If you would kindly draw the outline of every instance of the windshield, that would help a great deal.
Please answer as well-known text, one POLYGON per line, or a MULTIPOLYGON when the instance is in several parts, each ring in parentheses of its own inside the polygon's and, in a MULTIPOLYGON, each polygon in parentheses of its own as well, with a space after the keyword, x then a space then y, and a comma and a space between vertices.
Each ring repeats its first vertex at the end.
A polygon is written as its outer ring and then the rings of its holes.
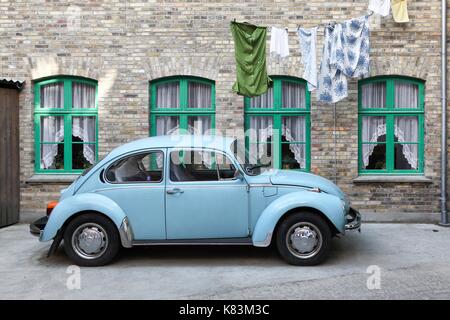
POLYGON ((256 148, 252 148, 249 151, 245 146, 245 141, 242 139, 235 139, 231 145, 231 149, 235 157, 245 172, 249 175, 255 176, 272 169, 272 163, 270 155, 270 149, 267 153, 262 152, 262 157, 259 156, 260 154, 258 147, 261 148, 261 151, 266 151, 258 145, 255 145, 257 150, 252 150, 256 148), (265 156, 269 152, 269 157, 265 156))

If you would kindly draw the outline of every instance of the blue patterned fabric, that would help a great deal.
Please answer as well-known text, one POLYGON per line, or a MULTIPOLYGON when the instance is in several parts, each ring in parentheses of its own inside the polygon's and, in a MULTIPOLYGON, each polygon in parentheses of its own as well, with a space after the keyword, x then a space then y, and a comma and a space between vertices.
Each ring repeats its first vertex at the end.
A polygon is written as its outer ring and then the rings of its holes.
POLYGON ((331 103, 335 103, 347 97, 348 93, 347 77, 354 78, 359 78, 368 76, 369 72, 370 58, 370 33, 369 29, 368 16, 364 16, 337 24, 333 27, 329 26, 325 28, 324 39, 324 44, 321 64, 318 77, 317 97, 320 102, 331 103))

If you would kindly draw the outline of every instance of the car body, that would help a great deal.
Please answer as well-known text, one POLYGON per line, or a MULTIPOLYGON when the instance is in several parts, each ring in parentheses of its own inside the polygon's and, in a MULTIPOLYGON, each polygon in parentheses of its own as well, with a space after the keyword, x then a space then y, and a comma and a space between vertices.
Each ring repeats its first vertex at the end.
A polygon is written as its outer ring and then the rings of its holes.
POLYGON ((281 236, 284 240, 278 240, 277 245, 281 255, 292 264, 305 265, 319 263, 326 257, 330 236, 345 234, 346 230, 360 228, 361 220, 359 213, 350 207, 349 200, 334 183, 317 175, 293 170, 262 170, 257 166, 248 166, 239 160, 233 148, 237 145, 235 139, 219 136, 172 135, 145 138, 125 144, 115 149, 61 192, 59 202, 51 205, 49 214, 30 225, 30 231, 39 237, 42 242, 54 240, 49 252, 53 252, 63 238, 67 254, 79 264, 96 266, 108 263, 122 246, 126 248, 141 245, 193 244, 226 244, 265 247, 281 236), (200 158, 197 164, 188 163, 189 158, 200 158), (320 244, 321 248, 311 256, 307 254, 315 250, 320 244))

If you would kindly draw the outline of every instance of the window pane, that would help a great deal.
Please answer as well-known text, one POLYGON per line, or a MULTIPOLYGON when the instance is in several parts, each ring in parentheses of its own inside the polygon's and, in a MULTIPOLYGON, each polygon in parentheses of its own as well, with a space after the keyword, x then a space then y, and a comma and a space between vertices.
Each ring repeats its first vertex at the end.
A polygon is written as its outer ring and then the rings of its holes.
POLYGON ((266 142, 270 140, 273 134, 273 117, 269 116, 249 116, 249 130, 248 134, 251 142, 266 142))
POLYGON ((273 87, 270 87, 267 92, 259 96, 254 97, 250 98, 250 108, 253 109, 259 108, 264 109, 272 109, 273 107, 273 87))
POLYGON ((286 117, 282 117, 282 142, 306 142, 306 124, 304 116, 288 116, 286 117))
POLYGON ((302 109, 306 108, 306 90, 305 85, 297 83, 287 82, 282 81, 282 107, 285 108, 302 108, 302 109))
POLYGON ((156 104, 157 108, 163 108, 172 109, 180 107, 180 103, 179 99, 180 95, 180 87, 179 82, 171 82, 168 83, 157 85, 156 90, 156 104))
POLYGON ((386 118, 381 116, 362 116, 362 126, 361 130, 362 130, 361 134, 362 142, 377 142, 382 141, 380 138, 384 139, 385 142, 386 128, 386 118))
POLYGON ((362 147, 363 165, 363 169, 377 170, 381 170, 386 169, 386 144, 363 144, 362 147))
POLYGON ((395 159, 394 168, 404 170, 418 170, 418 144, 405 144, 395 143, 395 159))
POLYGON ((106 173, 106 179, 111 182, 121 183, 138 182, 158 182, 162 181, 163 163, 163 153, 159 151, 154 151, 156 152, 143 153, 123 158, 114 163, 108 170, 106 173))
POLYGON ((95 144, 89 144, 74 143, 72 146, 72 169, 84 169, 88 168, 95 163, 95 156, 96 152, 95 148, 96 148, 95 144))
POLYGON ((156 135, 163 135, 178 134, 179 128, 179 117, 177 116, 157 116, 156 119, 156 135))
POLYGON ((207 84, 200 83, 194 82, 188 82, 188 108, 212 108, 212 86, 207 84))
POLYGON ((58 144, 41 144, 40 149, 41 158, 40 161, 40 169, 64 169, 64 146, 63 142, 58 144))
POLYGON ((217 166, 214 165, 215 160, 215 156, 214 152, 193 150, 181 150, 179 151, 172 151, 170 155, 170 179, 173 181, 218 181, 218 175, 217 166))
POLYGON ((404 82, 396 81, 395 84, 395 108, 407 108, 418 109, 418 85, 404 82))
POLYGON ((219 171, 220 180, 221 179, 233 179, 235 175, 236 170, 232 162, 228 157, 223 154, 219 153, 216 153, 216 164, 219 171))
POLYGON ((212 129, 212 121, 211 116, 189 116, 188 119, 188 132, 192 134, 195 134, 200 135, 205 134, 212 129))
POLYGON ((84 117, 80 116, 72 117, 72 137, 73 135, 72 141, 81 142, 96 142, 96 118, 93 116, 88 116, 84 117))
POLYGON ((40 120, 40 142, 62 142, 64 139, 64 116, 43 116, 40 120))
POLYGON ((250 143, 249 148, 249 164, 261 164, 268 167, 271 167, 273 163, 272 155, 273 153, 272 147, 272 143, 250 143))
POLYGON ((386 82, 376 82, 374 83, 370 83, 362 85, 362 108, 386 108, 386 82))
POLYGON ((395 117, 395 126, 394 131, 395 137, 395 141, 402 142, 418 142, 418 132, 419 134, 418 125, 418 116, 401 116, 399 117, 395 117))
POLYGON ((282 143, 282 169, 306 169, 306 148, 305 144, 290 144, 282 143))
POLYGON ((56 83, 52 83, 41 86, 40 93, 40 108, 47 108, 64 109, 64 82, 58 82, 56 83))
POLYGON ((95 86, 87 84, 73 82, 72 87, 72 108, 78 109, 79 108, 96 108, 95 101, 95 93, 96 89, 95 86))

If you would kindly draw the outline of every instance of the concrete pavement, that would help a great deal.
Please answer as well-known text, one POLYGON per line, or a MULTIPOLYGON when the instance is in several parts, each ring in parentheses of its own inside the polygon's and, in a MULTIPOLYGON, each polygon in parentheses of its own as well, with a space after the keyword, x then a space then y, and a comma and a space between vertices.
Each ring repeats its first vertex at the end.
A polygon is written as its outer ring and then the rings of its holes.
POLYGON ((294 267, 284 263, 273 248, 233 247, 149 247, 124 250, 119 259, 113 264, 105 267, 80 269, 80 289, 68 289, 67 282, 73 286, 73 274, 67 273, 71 263, 61 247, 53 257, 45 258, 50 243, 39 243, 38 239, 28 234, 28 225, 21 224, 0 229, 0 299, 174 299, 185 298, 212 299, 413 299, 450 299, 450 229, 428 224, 364 224, 362 233, 350 233, 343 238, 333 240, 331 256, 325 264, 313 267, 294 267), (368 290, 367 281, 374 289, 368 290), (367 273, 367 268, 371 265, 371 273, 367 273))

